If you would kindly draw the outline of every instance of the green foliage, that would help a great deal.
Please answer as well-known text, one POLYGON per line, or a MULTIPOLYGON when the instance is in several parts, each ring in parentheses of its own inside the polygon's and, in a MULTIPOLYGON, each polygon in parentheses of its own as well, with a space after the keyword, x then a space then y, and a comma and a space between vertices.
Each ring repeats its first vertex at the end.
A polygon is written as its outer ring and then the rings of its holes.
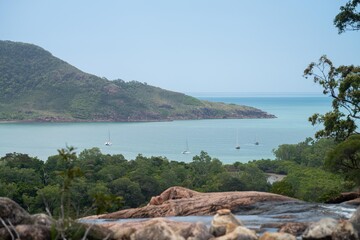
POLYGON ((128 161, 121 155, 114 155, 102 154, 99 148, 86 149, 77 156, 72 147, 59 150, 58 155, 52 156, 44 163, 25 154, 8 154, 0 159, 0 196, 8 196, 18 202, 29 211, 34 213, 47 211, 50 215, 67 219, 65 216, 80 217, 84 214, 96 214, 144 205, 154 196, 158 195, 171 186, 181 186, 204 192, 231 191, 269 191, 290 196, 308 201, 324 201, 343 191, 350 190, 358 179, 355 171, 348 175, 343 173, 351 173, 347 169, 340 167, 334 159, 343 160, 340 164, 346 165, 359 158, 359 136, 352 136, 345 142, 336 146, 335 142, 329 139, 322 139, 315 141, 308 139, 298 144, 290 145, 282 145, 274 152, 279 160, 260 160, 243 163, 237 162, 233 164, 223 165, 220 160, 213 158, 203 151, 189 163, 170 161, 163 157, 147 157, 139 155, 133 160, 128 161), (271 186, 267 181, 267 173, 287 174, 287 177, 271 186), (322 169, 325 155, 330 151, 328 164, 338 171, 334 174, 322 169), (347 176, 345 180, 341 175, 347 176))
POLYGON ((222 191, 240 191, 245 189, 246 188, 246 184, 241 177, 241 174, 239 173, 234 173, 224 172, 218 175, 218 189, 222 189, 222 191))
POLYGON ((120 178, 116 179, 110 183, 110 188, 112 193, 117 196, 122 196, 124 199, 124 206, 127 208, 132 207, 136 207, 144 203, 144 197, 141 191, 141 189, 139 183, 131 181, 129 178, 123 177, 124 178, 120 178))
POLYGON ((267 182, 267 177, 264 173, 257 165, 255 161, 247 164, 237 162, 232 165, 226 167, 230 169, 231 169, 231 178, 229 179, 224 178, 226 179, 224 180, 231 181, 227 183, 232 183, 237 182, 241 183, 241 188, 237 188, 237 190, 248 191, 254 190, 261 191, 268 191, 270 187, 270 186, 267 182))
POLYGON ((61 204, 59 194, 61 192, 61 188, 59 184, 55 184, 57 185, 47 185, 37 191, 36 195, 34 196, 35 200, 33 208, 34 208, 34 210, 30 212, 45 212, 49 214, 51 216, 60 216, 60 206, 61 204))
POLYGON ((59 155, 65 164, 65 169, 56 173, 61 177, 62 181, 60 196, 60 215, 61 219, 65 220, 70 217, 73 213, 70 208, 71 208, 71 193, 70 188, 73 184, 75 179, 83 174, 79 168, 73 165, 77 157, 73 147, 67 147, 66 149, 62 149, 58 150, 59 155))
POLYGON ((325 166, 329 169, 334 172, 339 173, 346 177, 346 178, 355 182, 360 187, 360 134, 350 136, 350 137, 336 146, 327 156, 325 162, 325 166))
POLYGON ((189 165, 192 179, 191 180, 193 189, 200 191, 215 191, 211 185, 213 181, 217 174, 223 173, 225 170, 221 162, 217 159, 212 159, 205 151, 201 151, 200 155, 194 156, 192 161, 189 165))
POLYGON ((266 173, 273 173, 286 175, 288 173, 289 169, 297 165, 298 164, 292 161, 282 160, 272 160, 268 159, 266 160, 262 159, 264 160, 255 160, 249 163, 251 163, 255 165, 262 171, 266 173))
POLYGON ((128 161, 121 155, 110 155, 102 154, 98 148, 86 149, 77 156, 73 148, 59 149, 59 154, 51 157, 44 163, 39 163, 37 159, 29 157, 24 154, 8 154, 0 160, 0 196, 7 196, 15 200, 32 213, 47 211, 51 216, 66 218, 65 216, 80 217, 84 214, 93 214, 118 210, 124 208, 137 207, 145 204, 154 196, 158 195, 169 187, 176 186, 181 186, 200 191, 240 191, 249 190, 266 191, 270 189, 266 181, 266 175, 254 164, 245 164, 239 163, 224 166, 218 159, 211 158, 206 152, 202 152, 189 163, 171 161, 162 157, 145 157, 139 154, 135 160, 128 161))
POLYGON ((124 204, 124 200, 122 196, 120 195, 115 195, 110 193, 110 190, 105 183, 101 182, 95 182, 97 183, 92 183, 88 189, 85 196, 89 196, 92 203, 91 207, 96 209, 96 215, 101 214, 107 212, 112 212, 116 211, 121 208, 124 204))
POLYGON ((5 165, 10 167, 25 168, 29 169, 31 168, 35 170, 40 172, 42 169, 44 164, 45 163, 37 158, 33 158, 26 154, 14 153, 9 153, 4 156, 5 157, 0 158, 0 161, 2 161, 6 164, 5 165))
POLYGON ((272 186, 271 191, 275 193, 282 194, 306 201, 323 202, 329 199, 339 195, 340 192, 346 189, 347 184, 341 176, 333 174, 321 169, 308 167, 295 166, 289 170, 288 175, 280 182, 276 183, 272 186))
POLYGON ((339 34, 349 30, 351 31, 355 31, 360 30, 360 11, 359 13, 360 0, 349 0, 345 5, 340 7, 340 13, 336 15, 335 19, 334 20, 334 25, 338 28, 339 34))
POLYGON ((297 144, 284 144, 280 145, 277 149, 273 150, 277 160, 286 160, 291 161, 304 166, 315 167, 322 167, 324 163, 324 158, 328 152, 334 148, 336 144, 332 139, 319 139, 318 141, 314 141, 310 138, 307 138, 306 140, 297 144))
POLYGON ((20 204, 24 204, 23 197, 24 194, 27 194, 31 196, 35 195, 36 190, 43 187, 43 182, 41 178, 40 174, 33 169, 19 168, 15 167, 13 168, 6 166, 2 166, 0 169, 0 182, 4 189, 2 189, 4 196, 10 195, 14 201, 20 204), (9 189, 6 191, 4 190, 9 189))
POLYGON ((295 196, 295 190, 290 183, 285 180, 283 180, 281 181, 275 182, 271 187, 270 191, 274 193, 286 196, 293 197, 295 196))
POLYGON ((317 83, 323 87, 323 93, 326 95, 330 95, 333 99, 332 106, 333 110, 323 115, 318 113, 309 118, 309 120, 313 125, 318 124, 323 124, 324 128, 316 133, 316 138, 327 137, 335 138, 338 141, 342 141, 351 135, 357 132, 357 120, 360 119, 360 67, 351 65, 349 66, 334 67, 332 63, 326 56, 322 56, 317 63, 311 63, 304 71, 304 77, 312 77, 314 82, 317 83))

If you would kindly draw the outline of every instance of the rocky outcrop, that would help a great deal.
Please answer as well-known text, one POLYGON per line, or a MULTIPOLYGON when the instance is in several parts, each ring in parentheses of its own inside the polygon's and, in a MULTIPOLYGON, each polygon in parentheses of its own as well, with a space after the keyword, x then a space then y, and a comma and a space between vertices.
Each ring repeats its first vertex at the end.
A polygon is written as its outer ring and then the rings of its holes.
POLYGON ((296 240, 296 237, 293 235, 286 233, 269 232, 265 232, 259 239, 260 240, 296 240))
MULTIPOLYGON (((196 223, 182 222, 170 220, 166 218, 156 218, 127 222, 103 221, 96 224, 91 224, 83 222, 71 221, 71 224, 64 226, 61 220, 56 221, 50 217, 44 214, 30 215, 17 204, 9 199, 4 198, 0 198, 0 240, 24 239, 33 240, 47 240, 54 239, 54 234, 56 239, 85 239, 98 240, 102 239, 115 240, 224 240, 236 240, 240 239, 257 240, 294 240, 299 233, 308 225, 294 223, 284 225, 284 229, 280 229, 278 233, 272 232, 263 232, 259 233, 244 226, 239 216, 234 216, 229 209, 219 209, 211 222, 210 228, 201 222, 196 223), (292 230, 295 234, 289 234, 292 230)), ((302 234, 302 239, 307 240, 323 239, 336 240, 341 240, 345 239, 354 240, 359 240, 358 233, 354 227, 360 220, 360 207, 349 220, 337 220, 329 218, 310 224, 302 234)), ((180 196, 193 196, 197 194, 196 192, 182 192, 176 193, 170 191, 161 197, 176 198, 180 196)))
POLYGON ((353 240, 358 240, 358 232, 354 228, 350 221, 342 220, 338 221, 330 218, 326 218, 311 224, 305 231, 302 236, 302 240, 314 240, 319 239, 319 240, 323 239, 336 240, 346 239, 353 240))
POLYGON ((113 222, 101 224, 113 232, 114 232, 114 238, 117 239, 197 239, 206 240, 210 239, 214 237, 209 232, 208 228, 202 223, 198 223, 178 222, 167 219, 161 218, 156 218, 152 219, 133 222, 118 223, 113 222))
POLYGON ((163 218, 158 218, 134 222, 120 223, 111 222, 102 224, 114 232, 115 239, 141 239, 145 240, 149 239, 173 239, 180 240, 184 239, 191 240, 206 240, 213 239, 220 240, 245 239, 254 240, 258 239, 256 232, 241 225, 241 221, 235 218, 228 209, 223 209, 218 211, 217 215, 211 223, 210 230, 202 223, 197 223, 177 222, 163 218))
POLYGON ((10 222, 14 225, 16 225, 24 223, 29 222, 31 217, 29 213, 27 212, 15 202, 8 198, 0 197, 0 216, 2 220, 6 223, 10 222))
POLYGON ((91 225, 91 226, 73 221, 66 226, 64 226, 63 221, 58 221, 45 214, 39 214, 31 215, 15 202, 8 198, 0 197, 0 239, 3 240, 23 239, 32 240, 47 240, 52 239, 52 236, 71 236, 75 239, 81 239, 86 233, 87 239, 97 240, 98 239, 107 239, 112 240, 113 232, 101 226, 95 225, 91 225), (77 238, 73 236, 82 236, 77 238))
POLYGON ((360 197, 358 198, 344 202, 345 203, 351 205, 360 206, 360 197))
POLYGON ((220 209, 228 209, 233 212, 237 212, 243 208, 245 208, 259 202, 274 202, 297 201, 296 199, 280 195, 270 193, 250 191, 228 192, 223 192, 201 193, 181 187, 171 187, 158 196, 152 198, 148 205, 140 208, 122 210, 117 212, 96 216, 92 216, 92 218, 114 219, 125 218, 144 218, 155 217, 178 216, 205 215, 213 215, 220 209))
POLYGON ((309 226, 309 224, 308 223, 300 222, 289 222, 284 224, 283 224, 279 226, 279 230, 277 230, 281 233, 288 233, 295 236, 300 236, 309 226))
MULTIPOLYGON (((176 222, 168 219, 158 218, 134 222, 119 223, 113 222, 103 224, 114 232, 114 239, 150 239, 172 239, 181 240, 185 239, 194 240, 207 240, 211 239, 218 240, 235 240, 239 239, 260 240, 295 240, 298 234, 293 234, 282 232, 265 232, 260 236, 253 230, 242 225, 241 220, 237 219, 228 209, 221 209, 214 217, 209 230, 203 223, 196 223, 176 222)), ((353 240, 358 240, 358 234, 354 229, 350 221, 344 220, 338 220, 327 218, 311 224, 308 227, 299 239, 310 240, 342 240, 346 239, 353 240)), ((303 229, 304 225, 300 225, 296 229, 303 229)))
POLYGON ((345 203, 343 202, 350 204, 360 205, 360 193, 358 192, 346 192, 342 193, 338 196, 327 201, 326 203, 332 203, 336 204, 341 203, 345 203))
POLYGON ((359 237, 360 235, 360 208, 359 206, 355 212, 354 212, 352 216, 349 220, 353 225, 358 232, 359 237))
POLYGON ((221 236, 225 234, 226 232, 230 232, 229 229, 234 229, 239 226, 244 226, 244 224, 233 215, 230 210, 226 209, 220 209, 222 210, 218 210, 211 223, 210 232, 212 235, 217 236, 221 236))

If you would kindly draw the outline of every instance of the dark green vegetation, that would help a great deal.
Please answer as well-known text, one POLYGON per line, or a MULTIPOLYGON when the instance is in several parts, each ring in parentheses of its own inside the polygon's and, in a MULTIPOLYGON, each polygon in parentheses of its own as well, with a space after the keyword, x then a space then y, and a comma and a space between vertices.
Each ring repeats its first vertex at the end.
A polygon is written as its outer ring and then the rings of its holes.
MULTIPOLYGON (((331 111, 323 115, 317 113, 308 119, 314 125, 319 123, 324 125, 324 129, 317 132, 315 136, 317 138, 328 137, 333 138, 339 142, 343 141, 355 134, 360 134, 357 130, 360 119, 360 66, 356 66, 352 65, 335 67, 330 59, 323 55, 317 63, 313 62, 304 70, 304 76, 313 78, 313 81, 323 87, 323 94, 328 95, 333 99, 331 111)), ((338 28, 339 34, 349 31, 356 31, 360 30, 360 0, 349 0, 345 5, 340 7, 340 13, 335 16, 334 25, 338 28)))
POLYGON ((182 119, 238 118, 262 118, 275 117, 255 108, 230 104, 205 102, 183 94, 165 90, 135 81, 127 82, 120 80, 111 81, 81 71, 61 60, 53 56, 48 52, 37 46, 29 44, 6 41, 0 41, 0 121, 18 120, 29 121, 152 121, 182 119))
POLYGON ((338 142, 346 139, 353 134, 358 134, 357 129, 357 123, 360 119, 360 67, 351 65, 347 66, 334 67, 331 61, 326 56, 322 56, 318 63, 311 63, 304 72, 304 77, 312 77, 314 81, 323 87, 323 93, 326 95, 330 95, 333 99, 331 111, 323 115, 319 114, 314 114, 309 120, 314 125, 320 123, 324 125, 324 128, 316 133, 316 138, 327 137, 334 137, 338 142))
POLYGON ((204 152, 194 158, 191 163, 187 163, 172 161, 162 157, 145 157, 140 155, 134 160, 127 160, 121 155, 103 155, 98 148, 93 148, 81 152, 78 156, 68 150, 60 150, 58 155, 52 156, 45 162, 24 154, 8 154, 0 159, 0 196, 7 196, 20 204, 27 210, 31 212, 44 212, 46 208, 54 217, 63 215, 60 206, 65 205, 75 217, 84 214, 90 214, 117 210, 121 208, 137 207, 146 204, 151 197, 159 194, 166 189, 172 186, 182 186, 201 191, 252 190, 268 191, 270 187, 263 172, 254 165, 250 164, 236 164, 236 167, 224 166, 218 159, 213 159, 204 152))
MULTIPOLYGON (((326 154, 323 163, 324 168, 342 177, 347 181, 356 186, 360 189, 360 134, 358 130, 358 126, 360 122, 360 66, 356 66, 352 65, 335 67, 330 59, 324 55, 319 59, 318 63, 312 63, 303 71, 306 78, 310 77, 323 88, 323 94, 328 95, 333 99, 332 104, 332 110, 324 114, 315 114, 308 119, 313 125, 318 124, 322 124, 323 128, 315 134, 316 139, 320 139, 317 144, 324 140, 321 138, 333 139, 336 145, 326 154)), ((360 30, 360 0, 349 0, 345 5, 340 8, 340 13, 334 18, 334 25, 338 28, 339 34, 349 31, 356 31, 360 30)), ((284 192, 289 193, 286 188, 290 181, 287 176, 287 183, 281 183, 284 192)), ((324 154, 324 148, 320 151, 324 154)), ((304 158, 300 158, 302 163, 304 158)))
MULTIPOLYGON (((342 143, 338 144, 333 139, 322 139, 315 141, 311 139, 306 139, 305 141, 294 145, 287 144, 281 145, 274 152, 277 159, 286 165, 280 164, 278 168, 275 162, 270 161, 266 163, 271 167, 264 166, 260 168, 281 173, 285 173, 288 175, 281 181, 273 184, 271 191, 281 194, 301 199, 307 201, 315 201, 322 202, 327 201, 341 192, 345 192, 351 190, 355 190, 360 186, 359 183, 360 178, 359 169, 353 169, 343 168, 343 172, 333 166, 340 160, 333 153, 339 151, 348 156, 347 149, 342 148, 342 143)), ((355 149, 360 143, 360 138, 356 137, 350 144, 354 148, 352 154, 358 163, 360 163, 360 148, 355 149)))
POLYGON ((355 31, 360 30, 360 0, 349 0, 345 5, 340 8, 340 13, 336 15, 335 19, 334 20, 334 25, 338 28, 339 34, 344 32, 347 31, 355 31))
MULTIPOLYGON (((269 191, 309 201, 323 202, 337 196, 340 192, 352 190, 359 186, 360 175, 333 164, 342 152, 348 154, 347 145, 337 143, 328 139, 324 139, 317 141, 307 139, 303 142, 291 145, 287 144, 279 146, 274 152, 277 160, 255 160, 248 163, 237 162, 233 164, 224 165, 220 160, 211 158, 205 151, 194 157, 192 162, 187 163, 168 160, 163 157, 146 157, 139 155, 133 160, 127 160, 121 155, 103 155, 98 148, 87 149, 76 155, 72 149, 61 149, 58 155, 52 156, 45 162, 27 155, 16 153, 8 154, 0 159, 0 196, 7 196, 20 204, 27 210, 33 213, 47 211, 55 216, 71 216, 76 217, 98 213, 115 211, 124 208, 137 207, 146 204, 152 196, 158 195, 166 189, 172 186, 181 186, 204 192, 221 191, 244 191, 248 190, 263 191, 269 191), (282 181, 269 185, 266 173, 274 173, 287 175, 282 181)), ((353 150, 352 155, 341 155, 345 165, 351 162, 351 156, 360 156, 359 137, 348 139, 353 150)))

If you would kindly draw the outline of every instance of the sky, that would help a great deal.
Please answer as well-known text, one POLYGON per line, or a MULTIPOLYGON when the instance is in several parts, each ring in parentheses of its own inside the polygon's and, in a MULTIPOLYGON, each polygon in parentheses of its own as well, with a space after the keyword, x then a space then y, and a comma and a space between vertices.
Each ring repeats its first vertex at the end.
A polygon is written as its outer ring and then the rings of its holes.
POLYGON ((228 93, 308 93, 321 93, 321 88, 310 80, 303 77, 303 71, 310 62, 317 61, 324 53, 337 65, 360 65, 360 32, 349 32, 339 35, 332 22, 339 10, 347 1, 337 0, 165 0, 108 0, 104 1, 86 0, 63 0, 59 1, 43 0, 0 0, 0 40, 7 40, 30 43, 40 46, 54 55, 85 72, 109 79, 135 80, 173 91, 189 93, 221 92, 228 93))

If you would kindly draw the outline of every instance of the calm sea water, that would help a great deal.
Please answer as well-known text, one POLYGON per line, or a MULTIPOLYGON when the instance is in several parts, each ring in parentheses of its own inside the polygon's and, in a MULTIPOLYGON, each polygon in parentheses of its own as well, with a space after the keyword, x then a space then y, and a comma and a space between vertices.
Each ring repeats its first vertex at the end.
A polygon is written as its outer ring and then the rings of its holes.
POLYGON ((313 136, 320 126, 314 127, 306 120, 315 112, 324 113, 330 109, 330 99, 322 96, 306 95, 258 95, 254 96, 214 94, 209 95, 201 94, 192 94, 200 99, 253 106, 278 116, 274 119, 243 119, 197 120, 165 122, 133 123, 0 123, 0 157, 10 152, 26 153, 45 161, 49 156, 57 154, 57 149, 62 148, 67 145, 76 147, 78 153, 85 149, 96 147, 100 148, 103 153, 110 154, 123 154, 128 160, 133 159, 139 154, 146 156, 164 156, 171 160, 190 162, 202 150, 226 163, 232 163, 237 161, 244 162, 257 159, 274 159, 272 150, 285 143, 297 143, 313 136), (108 137, 110 131, 112 146, 105 146, 104 143, 108 137), (182 154, 186 147, 186 141, 188 143, 190 154, 182 154), (242 146, 240 150, 234 149, 237 142, 242 146), (259 145, 254 145, 255 141, 259 141, 259 145))

